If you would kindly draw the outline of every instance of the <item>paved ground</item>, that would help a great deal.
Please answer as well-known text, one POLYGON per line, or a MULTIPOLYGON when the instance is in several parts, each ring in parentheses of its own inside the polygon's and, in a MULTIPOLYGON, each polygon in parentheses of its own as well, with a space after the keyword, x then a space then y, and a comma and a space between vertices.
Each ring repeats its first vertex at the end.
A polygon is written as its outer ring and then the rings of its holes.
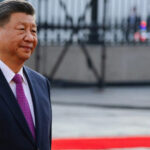
POLYGON ((97 137, 120 136, 150 136, 150 87, 121 87, 117 88, 105 88, 104 90, 100 90, 96 88, 74 89, 70 89, 68 88, 64 89, 58 88, 52 89, 51 95, 52 97, 53 119, 53 138, 76 137, 97 137))

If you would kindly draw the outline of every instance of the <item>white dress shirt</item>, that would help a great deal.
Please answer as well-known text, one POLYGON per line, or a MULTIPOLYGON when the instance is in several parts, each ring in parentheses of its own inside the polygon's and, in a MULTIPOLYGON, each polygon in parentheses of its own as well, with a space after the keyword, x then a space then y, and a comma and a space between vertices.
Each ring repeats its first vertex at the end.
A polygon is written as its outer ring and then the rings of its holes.
MULTIPOLYGON (((0 60, 0 68, 2 71, 6 79, 9 84, 11 89, 15 96, 16 98, 16 85, 14 81, 12 80, 15 75, 15 74, 4 62, 0 60)), ((33 120, 34 126, 35 124, 35 120, 34 109, 31 95, 28 83, 26 78, 23 72, 23 68, 21 68, 19 72, 17 73, 21 75, 23 79, 23 83, 22 83, 25 94, 26 97, 30 108, 31 113, 33 120)))

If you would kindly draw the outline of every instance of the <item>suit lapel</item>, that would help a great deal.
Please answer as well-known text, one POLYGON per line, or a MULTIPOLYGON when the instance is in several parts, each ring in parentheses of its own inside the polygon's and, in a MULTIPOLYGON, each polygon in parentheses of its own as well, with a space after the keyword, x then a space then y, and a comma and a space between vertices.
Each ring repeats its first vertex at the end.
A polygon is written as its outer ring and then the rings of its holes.
POLYGON ((12 114, 16 120, 16 122, 17 122, 19 126, 30 140, 33 144, 34 142, 34 138, 33 140, 32 136, 31 132, 30 132, 27 124, 19 106, 15 97, 12 91, 3 74, 1 70, 0 71, 0 95, 2 96, 2 100, 4 100, 7 105, 8 109, 12 112, 12 114))
POLYGON ((38 88, 37 85, 36 81, 33 75, 30 70, 28 70, 25 66, 24 68, 24 72, 28 82, 32 98, 33 102, 34 110, 35 119, 36 129, 36 138, 37 144, 41 143, 39 142, 41 137, 40 135, 42 135, 42 118, 41 120, 42 115, 41 115, 42 113, 40 107, 39 100, 38 100, 39 98, 38 93, 36 89, 38 88))

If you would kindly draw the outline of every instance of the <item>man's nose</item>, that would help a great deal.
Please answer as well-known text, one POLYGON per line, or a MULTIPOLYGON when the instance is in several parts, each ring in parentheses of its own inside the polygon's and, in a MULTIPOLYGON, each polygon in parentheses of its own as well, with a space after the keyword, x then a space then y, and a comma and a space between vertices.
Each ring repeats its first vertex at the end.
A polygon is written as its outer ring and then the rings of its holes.
POLYGON ((34 37, 30 31, 27 31, 24 39, 25 41, 32 42, 34 41, 34 37))

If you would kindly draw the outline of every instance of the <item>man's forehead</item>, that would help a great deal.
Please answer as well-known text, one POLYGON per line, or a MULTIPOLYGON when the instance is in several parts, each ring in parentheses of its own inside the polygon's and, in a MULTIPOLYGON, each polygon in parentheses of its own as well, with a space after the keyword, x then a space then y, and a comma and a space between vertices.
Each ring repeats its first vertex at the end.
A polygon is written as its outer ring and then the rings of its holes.
POLYGON ((35 26, 36 26, 36 22, 35 19, 36 21, 35 15, 32 15, 20 12, 15 13, 11 14, 10 19, 12 21, 14 21, 21 24, 25 24, 29 23, 34 25, 35 26))

